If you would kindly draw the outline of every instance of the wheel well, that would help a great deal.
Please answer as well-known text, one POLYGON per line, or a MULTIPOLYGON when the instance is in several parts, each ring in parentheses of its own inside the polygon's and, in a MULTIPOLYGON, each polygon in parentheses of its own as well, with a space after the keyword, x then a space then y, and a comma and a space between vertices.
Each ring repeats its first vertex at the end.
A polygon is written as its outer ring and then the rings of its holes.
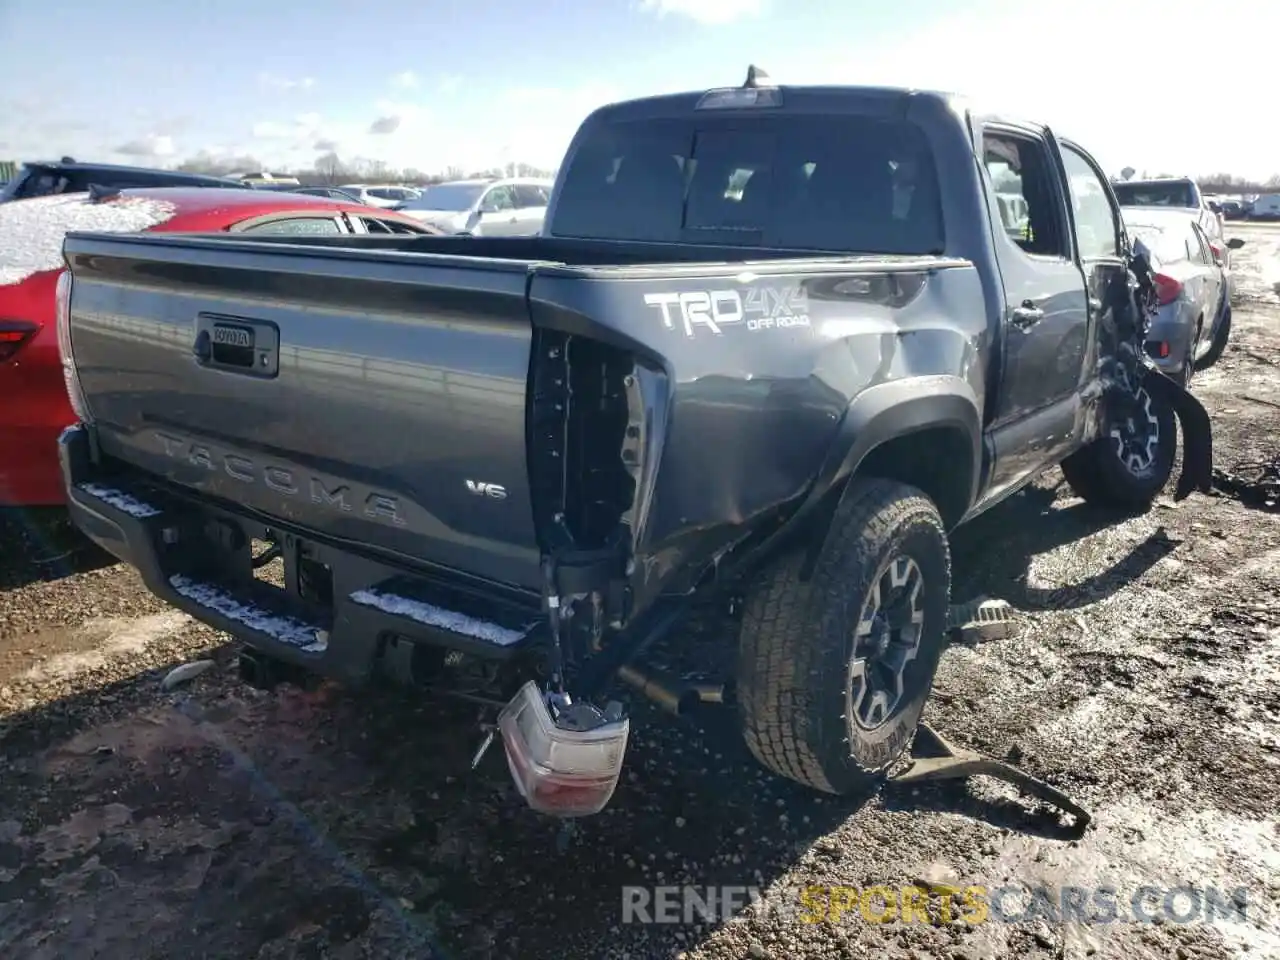
POLYGON ((948 530, 956 526, 970 507, 971 487, 970 483, 975 466, 970 440, 962 429, 951 427, 927 427, 883 442, 868 452, 856 467, 855 475, 874 476, 897 480, 919 488, 931 498, 938 508, 948 530))

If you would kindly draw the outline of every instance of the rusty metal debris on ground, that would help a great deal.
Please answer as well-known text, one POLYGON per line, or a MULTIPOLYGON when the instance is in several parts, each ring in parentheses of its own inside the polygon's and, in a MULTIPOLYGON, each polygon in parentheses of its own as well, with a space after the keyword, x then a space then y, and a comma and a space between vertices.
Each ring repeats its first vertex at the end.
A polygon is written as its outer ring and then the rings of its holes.
POLYGON ((1214 487, 1221 492, 1249 506, 1275 511, 1280 503, 1280 454, 1267 461, 1236 468, 1240 472, 1215 469, 1213 473, 1214 487), (1243 471, 1252 471, 1254 476, 1247 476, 1243 471))
POLYGON ((1008 763, 951 744, 925 722, 920 722, 912 749, 913 755, 911 765, 904 771, 889 778, 892 783, 899 785, 912 785, 925 782, 949 779, 966 779, 973 776, 983 775, 1004 781, 1074 817, 1079 830, 1083 831, 1092 818, 1089 812, 1061 790, 1028 774, 1008 763), (925 753, 925 756, 913 756, 917 751, 925 753))

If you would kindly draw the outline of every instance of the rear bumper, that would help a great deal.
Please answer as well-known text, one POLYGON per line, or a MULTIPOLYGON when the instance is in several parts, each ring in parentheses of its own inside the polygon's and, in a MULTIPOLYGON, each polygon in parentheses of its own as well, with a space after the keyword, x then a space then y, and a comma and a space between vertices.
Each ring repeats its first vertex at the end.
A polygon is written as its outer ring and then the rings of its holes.
POLYGON ((105 550, 136 568, 148 589, 172 606, 236 638, 261 653, 315 673, 358 685, 368 680, 390 647, 420 646, 460 652, 487 659, 505 659, 536 646, 544 631, 536 606, 444 583, 329 544, 309 540, 276 524, 269 527, 255 518, 161 488, 142 478, 103 469, 91 458, 89 430, 80 425, 63 431, 57 445, 68 509, 75 525, 105 550), (285 588, 271 587, 254 578, 249 560, 252 541, 272 533, 285 542, 285 588), (299 587, 299 556, 305 543, 308 562, 326 568, 332 596, 321 604, 304 597, 299 587), (218 540, 210 539, 209 529, 218 530, 218 540))
POLYGON ((1191 347, 1192 328, 1184 314, 1182 303, 1176 302, 1160 308, 1149 326, 1145 347, 1147 353, 1156 367, 1173 376, 1180 376, 1185 367, 1191 347))

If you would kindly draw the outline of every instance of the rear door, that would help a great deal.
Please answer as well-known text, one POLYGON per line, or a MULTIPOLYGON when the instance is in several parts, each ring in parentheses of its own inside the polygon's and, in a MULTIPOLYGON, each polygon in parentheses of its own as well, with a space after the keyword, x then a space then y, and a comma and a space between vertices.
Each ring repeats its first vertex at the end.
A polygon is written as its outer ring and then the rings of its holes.
POLYGON ((519 213, 514 187, 509 184, 500 184, 489 188, 481 199, 479 207, 480 219, 473 231, 478 235, 489 236, 511 236, 520 234, 519 213))
POLYGON ((540 231, 546 212, 548 197, 546 189, 536 184, 515 184, 514 188, 516 204, 517 235, 534 235, 540 231))
POLYGON ((1090 294, 1086 293, 1085 276, 1074 255, 1075 243, 1062 179, 1047 137, 1038 129, 991 123, 984 125, 982 138, 983 162, 988 179, 993 238, 1005 292, 1006 314, 1002 332, 1001 375, 991 424, 997 449, 990 494, 998 495, 1058 457, 1072 440, 1080 387, 1090 342, 1090 294), (1005 196, 1005 220, 995 198, 1005 196), (1025 209, 1023 217, 1013 213, 1025 209))

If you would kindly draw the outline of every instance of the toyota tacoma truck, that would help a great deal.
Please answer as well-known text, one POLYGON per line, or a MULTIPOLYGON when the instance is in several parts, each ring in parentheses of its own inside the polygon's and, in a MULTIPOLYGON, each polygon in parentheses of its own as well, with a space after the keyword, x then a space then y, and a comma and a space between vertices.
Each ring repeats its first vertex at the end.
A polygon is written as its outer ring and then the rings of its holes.
POLYGON ((485 746, 499 734, 517 787, 534 810, 574 817, 602 810, 617 783, 632 719, 611 695, 619 678, 677 710, 698 694, 646 668, 646 647, 659 638, 678 644, 683 620, 697 603, 735 603, 741 632, 724 684, 752 754, 770 770, 821 791, 846 794, 883 774, 910 746, 946 640, 951 573, 947 533, 1058 464, 1085 501, 1142 510, 1172 476, 1179 416, 1187 439, 1180 495, 1208 481, 1208 432, 1193 400, 1143 362, 1144 268, 1131 253, 1111 184, 1087 151, 1043 126, 986 115, 948 94, 873 88, 778 86, 753 67, 744 86, 619 102, 591 113, 568 147, 540 237, 274 237, 71 234, 64 245, 69 271, 59 289, 61 350, 78 421, 58 441, 72 513, 81 530, 138 571, 158 597, 243 641, 243 675, 258 685, 315 674, 357 684, 385 675, 492 705, 485 746))

